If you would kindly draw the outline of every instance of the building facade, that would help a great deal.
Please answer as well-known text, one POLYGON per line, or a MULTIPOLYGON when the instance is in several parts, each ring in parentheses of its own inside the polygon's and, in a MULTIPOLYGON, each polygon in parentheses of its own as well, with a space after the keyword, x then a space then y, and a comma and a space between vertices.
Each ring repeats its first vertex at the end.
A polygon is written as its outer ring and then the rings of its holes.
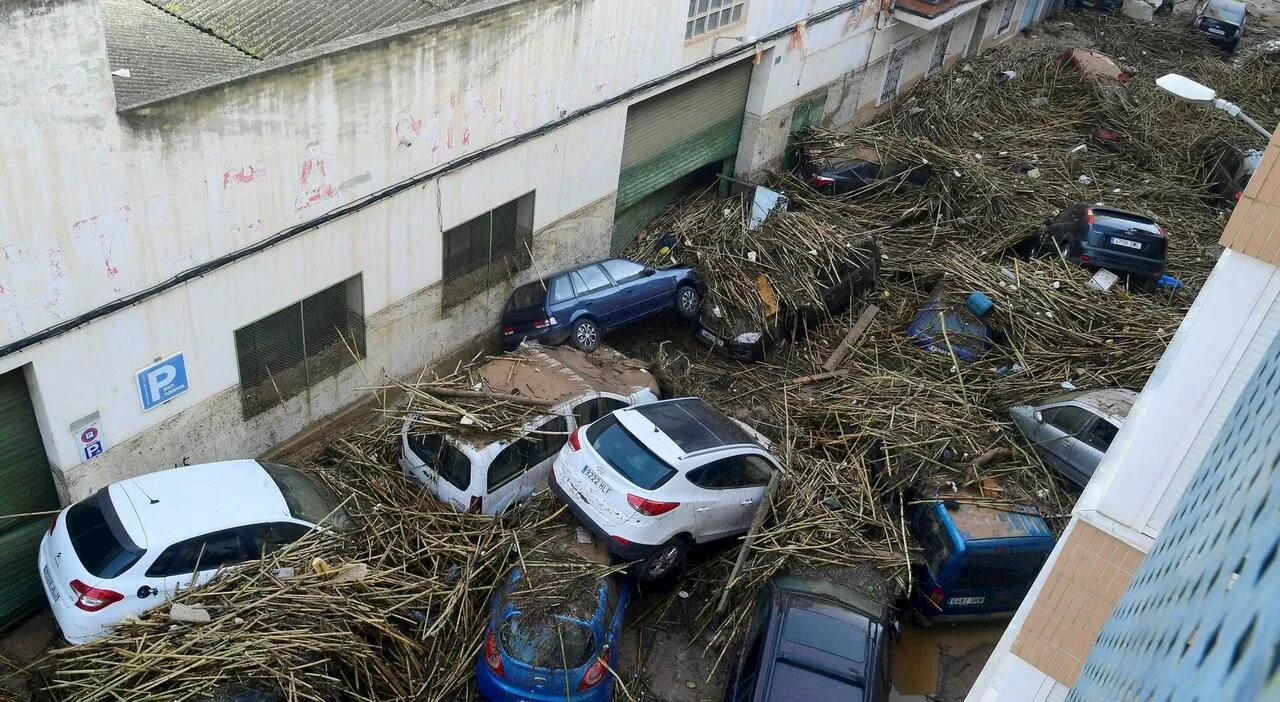
POLYGON ((1277 572, 1266 567, 1275 555, 1277 507, 1275 401, 1280 342, 1280 135, 1278 131, 1229 221, 1221 241, 1226 248, 1076 506, 1066 530, 968 696, 970 702, 1006 702, 1228 699, 1272 699, 1280 689, 1275 653, 1280 620, 1264 611, 1280 588, 1277 572))
MULTIPOLYGON (((845 125, 864 118, 925 75, 1013 34, 1049 9, 1037 0, 922 4, 915 12, 848 0, 357 0, 332 6, 295 0, 44 0, 0 5, 0 178, 0 474, 17 489, 0 504, 3 515, 38 513, 83 497, 115 480, 178 464, 260 454, 327 416, 372 397, 386 377, 400 378, 495 332, 500 307, 515 285, 618 249, 699 173, 752 177, 781 164, 791 134, 812 124, 845 125)), ((41 529, 30 517, 0 522, 0 559, 21 572, 41 529)))

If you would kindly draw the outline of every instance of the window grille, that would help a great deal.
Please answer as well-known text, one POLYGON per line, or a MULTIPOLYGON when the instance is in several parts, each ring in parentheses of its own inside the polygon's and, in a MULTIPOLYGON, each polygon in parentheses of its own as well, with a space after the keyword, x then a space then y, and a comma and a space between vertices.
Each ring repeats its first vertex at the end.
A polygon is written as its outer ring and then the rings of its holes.
POLYGON ((532 233, 534 194, 530 193, 445 232, 443 236, 443 308, 447 310, 471 299, 489 288, 510 278, 519 271, 526 269, 531 265, 532 233))
POLYGON ((715 31, 720 28, 741 21, 746 13, 747 0, 689 0, 685 39, 689 39, 715 31))

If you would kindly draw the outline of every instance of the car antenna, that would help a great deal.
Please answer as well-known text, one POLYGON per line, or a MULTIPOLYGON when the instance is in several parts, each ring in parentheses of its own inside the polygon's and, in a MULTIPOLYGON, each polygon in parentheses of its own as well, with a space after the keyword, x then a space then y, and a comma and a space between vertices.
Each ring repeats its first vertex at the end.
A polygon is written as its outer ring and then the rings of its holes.
POLYGON ((141 492, 148 498, 150 504, 154 505, 159 503, 160 501, 156 499, 151 496, 139 485, 135 484, 135 487, 141 492))

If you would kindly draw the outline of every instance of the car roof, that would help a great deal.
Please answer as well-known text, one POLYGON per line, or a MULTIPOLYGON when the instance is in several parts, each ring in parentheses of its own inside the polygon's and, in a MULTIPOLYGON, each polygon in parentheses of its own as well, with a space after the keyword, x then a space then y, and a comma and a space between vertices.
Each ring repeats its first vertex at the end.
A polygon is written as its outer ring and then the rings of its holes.
POLYGON ((273 480, 256 460, 244 459, 171 468, 120 481, 109 486, 108 491, 120 520, 135 543, 144 548, 154 545, 164 547, 184 539, 224 529, 257 523, 293 519, 283 495, 273 480))
POLYGON ((1099 204, 1079 203, 1089 210, 1096 216, 1130 219, 1144 223, 1156 224, 1156 220, 1150 216, 1139 213, 1099 204))
POLYGON ((1202 14, 1211 18, 1233 23, 1239 23, 1243 21, 1248 6, 1239 0, 1210 0, 1202 14))
POLYGON ((869 675, 874 666, 876 637, 884 635, 883 625, 865 613, 829 598, 782 587, 774 588, 774 619, 767 684, 765 700, 791 700, 807 694, 835 693, 840 698, 846 699, 852 688, 867 690, 869 675))
POLYGON ((955 528, 966 541, 1044 536, 1052 537, 1052 533, 1043 519, 1033 507, 1028 506, 1008 508, 1001 508, 973 503, 948 501, 943 508, 955 528))
POLYGON ((711 407, 701 399, 690 397, 648 404, 624 410, 619 413, 637 415, 652 425, 654 431, 660 432, 685 455, 726 446, 746 444, 760 446, 759 437, 745 427, 711 407))
POLYGON ((1055 397, 1042 404, 1049 404, 1067 402, 1073 402, 1093 408, 1100 414, 1120 425, 1124 422, 1138 396, 1136 392, 1121 388, 1103 388, 1069 393, 1055 397))

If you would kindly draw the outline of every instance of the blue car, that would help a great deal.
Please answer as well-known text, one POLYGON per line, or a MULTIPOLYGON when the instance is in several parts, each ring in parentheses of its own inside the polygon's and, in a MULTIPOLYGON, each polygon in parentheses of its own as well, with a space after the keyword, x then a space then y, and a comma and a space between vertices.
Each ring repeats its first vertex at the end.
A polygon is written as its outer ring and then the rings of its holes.
POLYGON ((489 701, 566 702, 606 702, 611 699, 615 679, 608 669, 617 669, 618 650, 629 593, 625 584, 606 576, 595 588, 584 588, 552 611, 545 611, 543 602, 535 615, 527 616, 522 611, 522 572, 517 568, 494 599, 483 649, 476 663, 477 690, 489 701))
POLYGON ((907 332, 915 345, 927 351, 946 355, 953 352, 959 361, 971 363, 976 361, 991 348, 992 332, 983 321, 963 306, 948 304, 937 292, 919 311, 907 328, 907 332))
POLYGON ((600 344, 602 333, 671 309, 684 321, 696 318, 701 301, 702 287, 692 268, 682 266, 657 269, 624 259, 609 259, 588 264, 517 288, 508 300, 502 315, 502 325, 506 348, 511 349, 526 340, 552 345, 568 342, 582 351, 592 351, 600 344))
POLYGON ((925 623, 1007 618, 1014 614, 1055 545, 1056 539, 1039 513, 1031 506, 1007 509, 948 500, 922 504, 913 514, 909 530, 923 551, 923 562, 914 567, 914 590, 911 597, 911 608, 918 619, 925 623))

